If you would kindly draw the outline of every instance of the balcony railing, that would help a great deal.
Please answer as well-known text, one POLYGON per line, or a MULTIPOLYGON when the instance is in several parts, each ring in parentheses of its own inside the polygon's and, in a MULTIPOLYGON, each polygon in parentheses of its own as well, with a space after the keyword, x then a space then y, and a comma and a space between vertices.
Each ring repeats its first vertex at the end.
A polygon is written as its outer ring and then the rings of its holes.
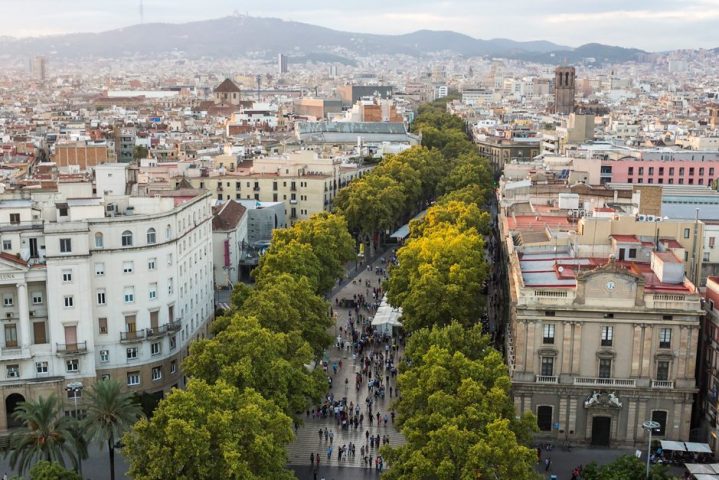
POLYGON ((181 329, 180 321, 175 322, 171 322, 154 328, 149 328, 145 330, 147 338, 155 338, 160 337, 169 333, 175 332, 181 329))
POLYGON ((651 388, 660 389, 673 389, 674 387, 674 382, 672 381, 658 380, 651 380, 651 388))
POLYGON ((581 377, 574 377, 574 385, 587 386, 603 386, 626 387, 636 387, 636 380, 634 379, 601 378, 581 377))
POLYGON ((56 350, 58 354, 70 354, 87 353, 87 341, 82 342, 64 344, 56 343, 56 350))
POLYGON ((131 342, 140 341, 145 338, 145 330, 141 330, 137 331, 131 331, 121 332, 121 342, 131 342))
POLYGON ((536 378, 536 382, 538 383, 542 383, 557 384, 558 382, 558 377, 556 376, 551 376, 537 375, 536 378))
POLYGON ((164 327, 167 327, 167 331, 170 333, 179 331, 181 328, 181 321, 179 318, 174 321, 166 324, 165 323, 164 327))

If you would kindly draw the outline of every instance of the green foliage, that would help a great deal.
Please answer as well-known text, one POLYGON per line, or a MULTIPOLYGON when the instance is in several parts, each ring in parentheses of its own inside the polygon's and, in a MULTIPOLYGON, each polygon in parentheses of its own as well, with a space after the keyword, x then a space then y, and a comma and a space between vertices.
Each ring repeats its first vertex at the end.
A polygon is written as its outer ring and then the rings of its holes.
POLYGON ((278 275, 255 290, 245 302, 240 312, 244 315, 256 317, 261 325, 274 331, 297 335, 307 341, 315 355, 319 356, 332 339, 327 332, 332 323, 329 313, 329 303, 315 293, 311 282, 305 277, 294 277, 286 273, 278 275))
POLYGON ((423 236, 410 239, 397 253, 399 264, 391 269, 389 280, 385 282, 388 301, 395 306, 401 306, 403 310, 402 322, 405 329, 411 332, 423 327, 430 327, 434 325, 445 325, 454 319, 464 325, 476 323, 483 305, 481 293, 482 285, 489 271, 483 259, 484 242, 479 234, 470 230, 463 232, 453 225, 441 224, 434 227, 423 236))
MULTIPOLYGON (((594 462, 584 467, 582 474, 582 480, 629 480, 644 479, 646 471, 646 464, 634 456, 625 455, 620 457, 613 462, 605 465, 599 466, 594 462)), ((649 480, 669 480, 673 478, 665 465, 653 465, 650 469, 649 480)))
POLYGON ((183 362, 183 371, 190 376, 212 383, 222 380, 236 387, 241 391, 251 387, 267 399, 271 400, 289 415, 305 409, 309 399, 316 401, 320 399, 326 386, 326 380, 320 375, 321 369, 311 372, 303 365, 310 364, 314 356, 309 344, 298 335, 279 333, 262 326, 256 318, 237 315, 232 318, 229 327, 215 337, 194 342, 191 347, 191 355, 183 362))
POLYGON ((531 479, 536 458, 534 450, 526 446, 533 433, 526 428, 534 422, 532 418, 515 419, 513 406, 509 395, 510 383, 506 367, 500 354, 490 346, 489 341, 481 332, 481 327, 464 328, 456 322, 445 327, 418 330, 410 337, 407 347, 404 368, 397 381, 403 395, 397 403, 398 422, 408 443, 398 447, 382 449, 392 467, 386 474, 388 479, 506 478, 531 479))
POLYGON ((107 379, 96 382, 87 393, 88 400, 86 417, 84 421, 84 428, 88 439, 99 443, 101 447, 106 443, 108 447, 110 474, 110 478, 115 479, 115 463, 114 450, 116 441, 122 437, 142 415, 142 409, 134 400, 132 394, 123 392, 121 384, 115 380, 107 379))
POLYGON ((141 419, 124 438, 125 444, 123 451, 130 464, 129 475, 136 480, 187 480, 248 479, 253 480, 268 479, 292 479, 293 475, 286 469, 285 447, 292 439, 292 421, 279 407, 250 388, 241 391, 221 380, 212 386, 201 380, 191 380, 186 390, 175 389, 159 406, 151 420, 141 419))
POLYGON ((349 229, 367 238, 376 232, 391 228, 396 225, 406 206, 407 198, 401 186, 395 179, 385 176, 375 175, 371 173, 359 179, 354 181, 338 193, 334 204, 337 211, 347 218, 349 229))
POLYGON ((261 257, 259 267, 252 272, 258 285, 273 281, 275 277, 283 273, 287 273, 295 277, 304 277, 308 279, 314 287, 315 291, 319 292, 320 277, 321 269, 321 262, 314 252, 311 244, 307 243, 302 243, 296 239, 292 239, 280 248, 270 248, 268 252, 261 257))
POLYGON ((488 196, 491 192, 492 178, 491 173, 487 164, 486 160, 474 153, 459 156, 449 174, 440 182, 439 189, 440 193, 446 193, 475 185, 482 188, 484 197, 488 196))
POLYGON ((410 232, 412 237, 419 237, 432 230, 439 227, 453 226, 457 227, 460 231, 473 231, 485 235, 489 233, 491 219, 489 214, 480 210, 475 204, 454 200, 440 202, 428 209, 426 215, 421 219, 410 222, 410 232))
MULTIPOLYGON (((320 266, 317 286, 313 285, 313 290, 319 293, 326 293, 334 286, 337 279, 343 277, 345 263, 355 257, 354 243, 348 231, 346 220, 341 216, 323 212, 312 216, 310 219, 296 223, 292 228, 274 230, 272 242, 269 251, 264 255, 274 255, 284 250, 287 245, 294 241, 303 244, 309 245, 319 261, 320 266)), ((311 259, 305 262, 312 263, 311 259)), ((310 267, 304 266, 304 270, 310 267)))
POLYGON ((148 154, 148 150, 145 146, 139 145, 134 147, 133 154, 133 159, 137 160, 138 159, 142 159, 147 158, 148 154))
POLYGON ((71 461, 73 468, 77 468, 78 462, 74 449, 73 426, 75 420, 71 417, 64 415, 61 400, 55 395, 52 395, 20 403, 13 414, 14 418, 24 424, 26 428, 12 433, 9 438, 11 449, 9 462, 12 468, 17 470, 22 474, 32 465, 41 460, 52 462, 65 466, 66 458, 71 461))
POLYGON ((81 480, 81 477, 77 473, 68 470, 59 464, 46 461, 40 461, 30 469, 30 480, 81 480))

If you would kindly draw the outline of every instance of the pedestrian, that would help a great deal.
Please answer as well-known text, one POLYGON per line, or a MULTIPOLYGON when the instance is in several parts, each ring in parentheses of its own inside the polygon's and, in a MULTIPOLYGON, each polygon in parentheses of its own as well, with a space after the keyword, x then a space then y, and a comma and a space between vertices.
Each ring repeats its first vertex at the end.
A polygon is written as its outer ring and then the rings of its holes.
POLYGON ((313 465, 314 463, 314 453, 311 453, 310 456, 310 464, 313 465))
POLYGON ((366 430, 365 437, 366 435, 366 441, 368 440, 369 434, 369 430, 366 430))
POLYGON ((320 460, 320 455, 318 451, 315 457, 316 463, 317 468, 319 468, 320 460))
POLYGON ((333 449, 331 445, 327 447, 327 457, 328 461, 330 461, 333 449))
POLYGON ((551 464, 551 457, 547 457, 545 460, 545 472, 548 472, 550 468, 551 464))
POLYGON ((320 427, 319 432, 319 439, 321 443, 323 436, 323 431, 320 427))

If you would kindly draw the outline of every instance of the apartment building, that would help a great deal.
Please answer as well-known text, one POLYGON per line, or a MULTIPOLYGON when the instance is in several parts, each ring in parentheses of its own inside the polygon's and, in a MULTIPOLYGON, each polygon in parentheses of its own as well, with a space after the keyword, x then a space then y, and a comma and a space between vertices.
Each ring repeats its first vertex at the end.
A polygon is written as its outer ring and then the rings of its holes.
POLYGON ((607 446, 634 445, 646 442, 646 435, 641 426, 645 420, 655 420, 662 426, 653 434, 660 439, 689 440, 693 399, 696 392, 695 368, 702 310, 700 293, 685 274, 687 266, 696 270, 696 257, 690 256, 692 234, 701 239, 701 222, 674 221, 644 228, 633 217, 583 218, 576 225, 567 225, 562 217, 524 216, 513 215, 501 217, 502 236, 509 266, 510 318, 506 334, 507 359, 511 374, 513 399, 518 412, 532 412, 538 417, 539 437, 552 441, 607 446))
POLYGON ((199 192, 173 192, 157 197, 108 196, 103 198, 69 198, 57 192, 39 191, 28 197, 16 198, 19 194, 6 193, 0 201, 0 292, 3 302, 0 360, 0 391, 6 406, 0 410, 0 432, 16 426, 11 416, 18 402, 54 392, 67 400, 67 412, 73 412, 74 408, 64 389, 68 383, 80 382, 87 388, 98 378, 116 378, 131 392, 160 395, 171 388, 184 385, 180 365, 193 338, 205 335, 208 321, 213 317, 212 234, 209 194, 199 192))

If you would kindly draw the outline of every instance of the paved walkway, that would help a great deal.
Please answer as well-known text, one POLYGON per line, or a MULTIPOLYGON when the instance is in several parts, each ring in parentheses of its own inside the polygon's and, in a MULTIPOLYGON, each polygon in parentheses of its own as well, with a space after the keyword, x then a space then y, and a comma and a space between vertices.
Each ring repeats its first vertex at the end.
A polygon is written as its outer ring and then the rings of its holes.
MULTIPOLYGON (((334 399, 339 400, 346 396, 347 404, 359 405, 364 418, 360 426, 343 429, 331 415, 326 418, 305 416, 303 425, 298 428, 295 441, 288 448, 288 462, 305 478, 314 478, 314 473, 318 473, 317 478, 338 479, 361 478, 370 473, 376 475, 375 465, 365 467, 361 453, 361 447, 369 448, 367 456, 377 458, 378 447, 371 448, 366 437, 379 435, 380 439, 389 438, 390 445, 397 445, 404 441, 402 436, 394 427, 391 420, 391 405, 394 398, 389 396, 389 387, 396 388, 396 377, 390 376, 389 382, 385 387, 385 398, 378 398, 369 392, 366 375, 362 380, 359 390, 355 388, 355 375, 361 368, 358 354, 353 361, 353 351, 333 345, 326 354, 329 366, 328 375, 332 380, 332 385, 328 392, 334 394, 334 399), (339 447, 355 443, 355 456, 346 455, 339 461, 338 454, 339 447), (374 423, 369 424, 366 400, 369 394, 373 400, 374 423), (311 455, 320 454, 319 470, 309 468, 311 455), (332 431, 334 436, 332 443, 319 435, 319 429, 332 431), (338 365, 337 374, 332 373, 333 364, 338 365), (379 411, 381 420, 379 426, 375 416, 379 411), (332 452, 328 461, 327 452, 331 445, 332 452), (389 419, 386 426, 383 419, 386 413, 389 419), (356 470, 367 470, 366 474, 356 470), (304 465, 308 468, 296 468, 304 465), (341 472, 346 468, 346 474, 341 472)), ((348 332, 350 313, 355 321, 356 315, 353 309, 340 307, 336 302, 344 298, 352 299, 354 295, 363 295, 371 302, 373 291, 385 277, 374 272, 375 267, 387 269, 380 256, 373 263, 371 272, 365 268, 355 277, 346 281, 332 293, 330 300, 337 320, 331 333, 335 337, 350 338, 348 332)), ((394 364, 398 366, 402 351, 401 346, 394 356, 394 364)), ((371 314, 362 308, 359 313, 371 319, 371 314)), ((374 351, 384 351, 383 345, 376 345, 374 351)), ((382 381, 386 383, 386 372, 382 368, 382 381)), ((389 259, 393 252, 389 251, 383 256, 389 259)), ((363 354, 374 350, 365 348, 363 354)))

